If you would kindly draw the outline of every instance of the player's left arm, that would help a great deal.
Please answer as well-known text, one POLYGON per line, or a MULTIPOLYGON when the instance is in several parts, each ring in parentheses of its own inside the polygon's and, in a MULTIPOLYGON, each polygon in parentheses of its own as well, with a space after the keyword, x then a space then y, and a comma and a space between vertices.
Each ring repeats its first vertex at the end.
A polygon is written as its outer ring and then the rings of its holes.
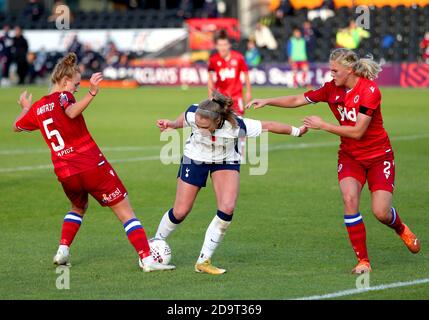
POLYGON ((73 104, 66 108, 65 112, 68 117, 72 119, 73 119, 80 115, 86 109, 97 94, 99 89, 99 85, 102 80, 103 80, 103 76, 101 72, 97 73, 95 73, 91 75, 90 82, 90 88, 88 92, 83 99, 73 104))
POLYGON ((358 140, 362 138, 366 131, 371 121, 372 117, 362 113, 359 113, 356 122, 355 126, 345 126, 337 125, 330 123, 326 122, 318 116, 306 116, 303 122, 305 126, 311 129, 319 130, 323 130, 337 135, 343 137, 353 138, 358 140))
POLYGON ((246 118, 244 118, 243 121, 245 126, 246 136, 249 137, 255 137, 259 136, 263 131, 267 131, 272 133, 290 135, 300 137, 308 131, 308 127, 302 126, 299 128, 283 123, 275 121, 262 121, 246 118))
POLYGON ((300 137, 305 134, 308 130, 307 126, 302 126, 298 128, 291 125, 279 122, 273 121, 261 121, 262 127, 262 129, 272 133, 279 134, 291 135, 293 136, 300 137))

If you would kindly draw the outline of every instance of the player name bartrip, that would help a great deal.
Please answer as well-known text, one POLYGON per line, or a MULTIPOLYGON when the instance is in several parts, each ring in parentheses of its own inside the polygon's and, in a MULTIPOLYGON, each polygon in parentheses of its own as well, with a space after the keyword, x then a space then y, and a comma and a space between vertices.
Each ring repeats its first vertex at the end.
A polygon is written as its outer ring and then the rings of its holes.
POLYGON ((37 115, 40 115, 46 112, 51 111, 54 109, 54 103, 51 103, 44 105, 38 108, 37 111, 37 115))

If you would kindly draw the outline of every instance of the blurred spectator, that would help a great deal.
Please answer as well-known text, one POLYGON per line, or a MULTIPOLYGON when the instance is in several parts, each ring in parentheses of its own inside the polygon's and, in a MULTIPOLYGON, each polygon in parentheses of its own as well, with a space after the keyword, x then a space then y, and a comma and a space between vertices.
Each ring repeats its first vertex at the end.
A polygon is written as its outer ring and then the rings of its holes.
POLYGON ((389 53, 389 49, 393 47, 395 41, 395 37, 391 34, 387 34, 383 36, 381 42, 381 53, 380 62, 384 63, 389 53))
POLYGON ((27 58, 29 65, 29 83, 31 84, 35 83, 38 78, 43 78, 45 75, 46 69, 47 55, 46 51, 42 48, 37 54, 32 52, 29 53, 27 58))
POLYGON ((424 37, 420 43, 420 47, 422 51, 422 56, 423 62, 428 63, 429 63, 429 31, 427 31, 424 37))
POLYGON ((101 53, 105 60, 106 64, 110 66, 115 64, 119 61, 120 55, 120 53, 115 44, 111 39, 110 42, 109 40, 104 48, 103 47, 102 53, 101 53))
POLYGON ((336 41, 337 47, 341 47, 349 49, 354 49, 358 48, 363 38, 369 38, 370 34, 369 32, 365 30, 361 27, 357 27, 355 20, 351 20, 348 27, 343 29, 340 29, 337 33, 336 37, 336 41))
POLYGON ((301 70, 302 72, 302 79, 301 84, 306 85, 308 84, 307 74, 309 69, 305 39, 302 36, 300 29, 294 27, 292 36, 289 40, 287 44, 287 52, 288 60, 291 66, 293 73, 293 86, 296 87, 300 85, 297 77, 298 75, 298 71, 301 70))
POLYGON ((258 49, 257 49, 255 41, 253 39, 249 39, 247 43, 247 49, 245 53, 245 58, 246 62, 249 67, 257 67, 261 62, 261 55, 258 49))
POLYGON ((1 73, 0 77, 2 86, 7 86, 10 84, 9 79, 9 74, 10 66, 12 62, 12 54, 13 38, 9 35, 10 30, 9 26, 5 25, 0 36, 0 61, 1 73))
POLYGON ((262 48, 266 48, 270 50, 276 50, 278 46, 277 42, 274 37, 269 28, 261 23, 257 23, 256 28, 254 33, 254 37, 257 47, 262 48))
POLYGON ((22 14, 24 18, 29 20, 36 21, 40 19, 43 16, 44 12, 44 8, 43 4, 38 1, 40 0, 29 0, 27 4, 24 8, 22 12, 22 14))
POLYGON ((128 68, 129 66, 129 58, 128 54, 124 53, 120 55, 119 61, 115 64, 113 66, 117 68, 128 68))
POLYGON ((181 0, 181 1, 178 12, 177 11, 177 16, 186 19, 188 19, 192 17, 192 13, 194 8, 193 5, 193 1, 191 0, 181 0))
POLYGON ((314 62, 315 57, 314 53, 316 48, 316 34, 312 26, 310 21, 305 21, 303 24, 303 30, 302 28, 303 37, 305 40, 306 46, 306 50, 308 54, 308 59, 310 62, 314 62))
POLYGON ((217 18, 218 16, 217 5, 217 1, 215 0, 206 0, 204 1, 203 10, 203 17, 206 18, 217 18))
POLYGON ((82 77, 85 78, 90 78, 91 74, 95 72, 99 72, 101 70, 103 61, 104 60, 102 56, 97 52, 93 51, 90 45, 85 43, 83 52, 83 56, 81 60, 80 66, 82 73, 82 77))
POLYGON ((23 37, 22 33, 22 29, 17 25, 14 29, 15 35, 13 41, 12 52, 13 58, 17 65, 17 72, 19 79, 18 85, 24 84, 28 71, 28 64, 27 60, 28 46, 27 40, 23 37))
POLYGON ((79 41, 77 35, 74 35, 70 44, 68 48, 67 47, 67 52, 73 52, 77 55, 78 61, 82 59, 83 54, 83 50, 82 45, 79 41))

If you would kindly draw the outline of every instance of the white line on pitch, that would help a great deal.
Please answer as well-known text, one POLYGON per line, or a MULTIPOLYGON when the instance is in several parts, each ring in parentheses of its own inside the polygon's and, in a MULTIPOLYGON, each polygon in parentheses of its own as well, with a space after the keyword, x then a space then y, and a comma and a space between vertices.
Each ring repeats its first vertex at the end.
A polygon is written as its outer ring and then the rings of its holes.
POLYGON ((317 300, 337 298, 346 296, 353 295, 370 292, 387 290, 389 289, 396 288, 405 287, 423 284, 429 283, 429 278, 420 279, 406 282, 399 282, 388 284, 384 284, 367 288, 357 289, 351 289, 327 294, 310 296, 292 299, 295 300, 317 300))
MULTIPOLYGON (((276 144, 272 145, 269 149, 271 151, 282 150, 289 149, 287 150, 304 149, 326 147, 336 146, 339 144, 338 141, 332 141, 328 142, 303 143, 295 144, 290 144, 286 143, 282 144, 276 144)), ((6 168, 0 168, 0 173, 6 173, 23 171, 40 170, 48 169, 52 168, 52 165, 38 165, 36 166, 25 166, 6 168)), ((139 157, 119 159, 115 159, 110 161, 112 163, 133 162, 146 161, 159 160, 159 156, 147 156, 143 157, 139 157)), ((421 135, 414 135, 393 137, 391 140, 394 141, 404 141, 420 139, 429 137, 429 134, 423 134, 421 135)), ((110 147, 104 148, 101 150, 114 151, 112 150, 118 151, 118 149, 127 150, 135 150, 132 148, 151 148, 155 149, 160 147, 153 146, 149 147, 134 147, 130 146, 128 147, 110 147)))
MULTIPOLYGON (((119 147, 101 147, 101 151, 116 152, 136 151, 153 150, 161 149, 161 146, 121 146, 119 147)), ((45 153, 49 150, 46 148, 34 148, 24 149, 20 148, 22 149, 12 149, 0 150, 0 155, 11 155, 30 154, 34 154, 45 153)))

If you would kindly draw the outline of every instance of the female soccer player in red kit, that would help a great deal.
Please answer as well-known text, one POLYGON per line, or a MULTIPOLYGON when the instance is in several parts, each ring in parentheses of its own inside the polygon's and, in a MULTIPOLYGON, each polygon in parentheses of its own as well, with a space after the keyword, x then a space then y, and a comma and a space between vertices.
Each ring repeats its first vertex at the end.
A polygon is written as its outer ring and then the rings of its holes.
POLYGON ((243 91, 242 93, 243 87, 241 80, 241 74, 243 72, 246 86, 246 102, 251 101, 251 87, 247 64, 242 54, 234 50, 231 50, 231 44, 225 30, 220 30, 215 38, 216 50, 217 52, 212 55, 209 60, 208 71, 208 88, 209 98, 212 98, 215 90, 226 96, 232 97, 234 103, 232 107, 235 113, 240 116, 244 114, 243 91))
POLYGON ((70 255, 70 247, 76 234, 79 229, 88 206, 88 194, 92 195, 102 206, 109 206, 123 225, 129 240, 139 255, 139 265, 146 272, 161 270, 174 269, 174 266, 163 265, 155 261, 150 253, 150 249, 145 232, 140 222, 135 216, 127 195, 127 191, 114 170, 102 153, 88 131, 82 113, 97 94, 99 85, 102 80, 102 73, 94 73, 90 80, 91 87, 82 100, 76 101, 73 95, 79 87, 81 76, 76 63, 77 59, 75 53, 70 53, 60 60, 55 67, 51 78, 53 86, 49 94, 32 104, 31 100, 32 96, 25 92, 21 94, 19 102, 22 108, 22 112, 15 121, 13 128, 15 132, 40 130, 42 135, 51 151, 51 155, 55 173, 71 203, 71 209, 65 216, 63 223, 59 248, 54 258, 54 264, 61 265, 69 265, 70 255))
POLYGON ((268 105, 289 108, 299 107, 311 103, 326 102, 341 125, 336 125, 323 121, 319 116, 309 116, 304 119, 304 125, 309 128, 322 130, 341 136, 341 142, 340 149, 338 153, 338 178, 344 204, 344 219, 352 246, 358 259, 358 264, 351 272, 356 273, 362 273, 371 271, 366 244, 366 231, 359 209, 361 190, 367 180, 371 192, 372 210, 378 220, 396 231, 407 247, 413 254, 420 251, 420 242, 407 226, 403 223, 397 211, 392 205, 392 197, 394 186, 395 171, 394 154, 388 135, 383 126, 381 111, 381 94, 374 80, 381 70, 380 66, 370 58, 360 58, 351 50, 341 48, 333 51, 330 56, 330 67, 333 80, 324 84, 321 88, 299 95, 265 99, 256 99, 247 106, 253 105, 258 108, 268 105))

